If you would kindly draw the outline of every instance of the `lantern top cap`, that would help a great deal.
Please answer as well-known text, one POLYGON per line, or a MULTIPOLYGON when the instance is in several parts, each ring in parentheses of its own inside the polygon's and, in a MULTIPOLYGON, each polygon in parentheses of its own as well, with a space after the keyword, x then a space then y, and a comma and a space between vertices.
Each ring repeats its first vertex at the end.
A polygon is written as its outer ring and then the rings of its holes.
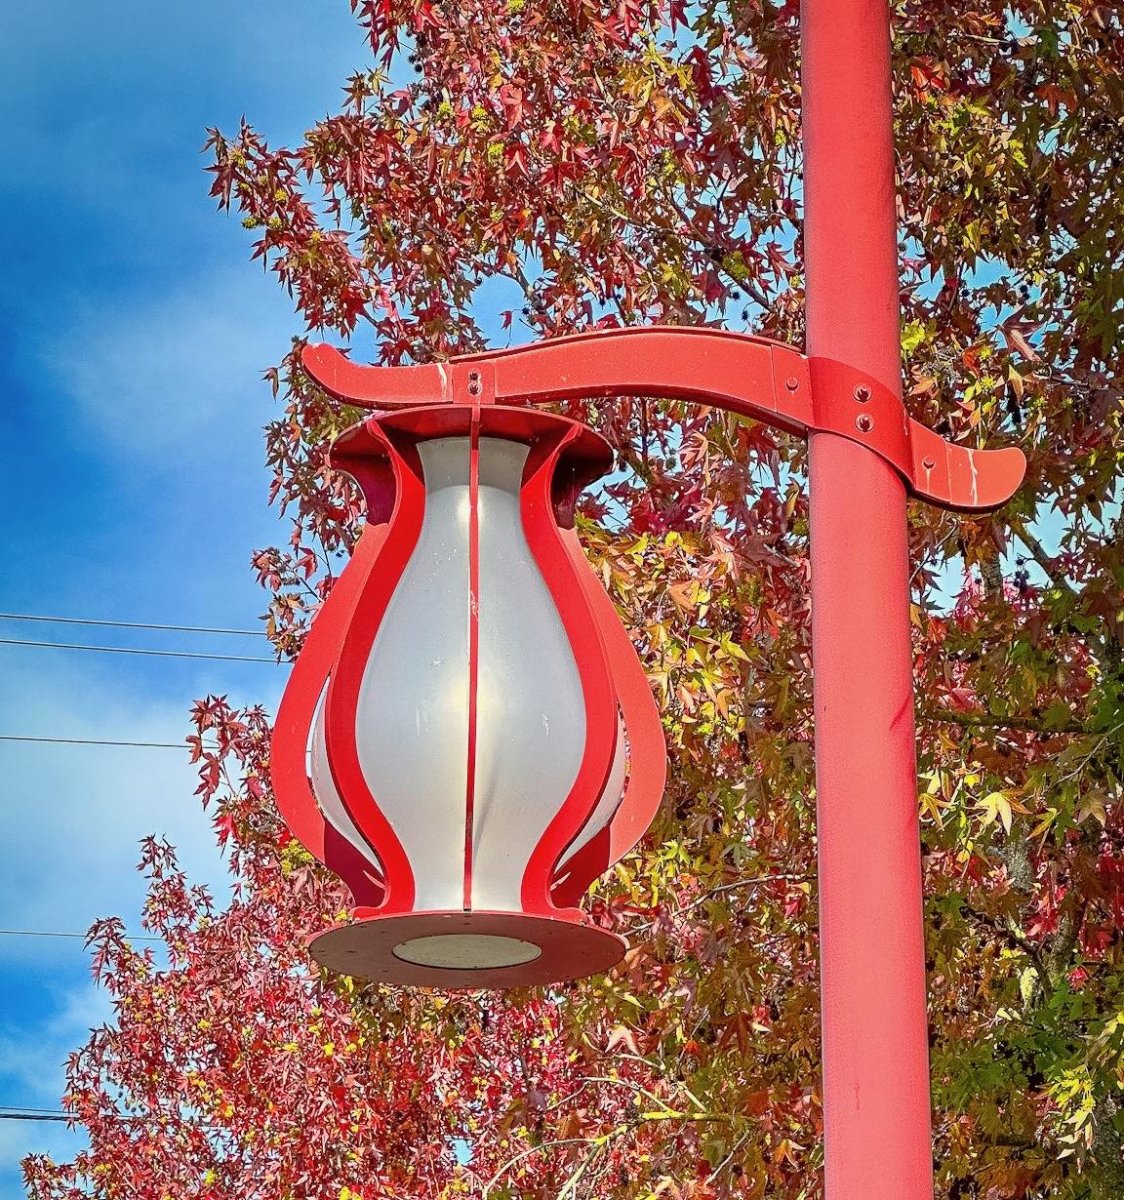
POLYGON ((571 470, 573 483, 582 488, 613 468, 614 450, 605 438, 584 424, 564 416, 526 407, 495 405, 480 408, 470 405, 446 405, 409 408, 368 418, 345 431, 332 446, 331 461, 336 468, 350 472, 357 463, 386 460, 389 456, 388 441, 400 447, 440 438, 470 436, 475 421, 480 436, 531 444, 545 435, 564 443, 560 452, 560 463, 571 470))

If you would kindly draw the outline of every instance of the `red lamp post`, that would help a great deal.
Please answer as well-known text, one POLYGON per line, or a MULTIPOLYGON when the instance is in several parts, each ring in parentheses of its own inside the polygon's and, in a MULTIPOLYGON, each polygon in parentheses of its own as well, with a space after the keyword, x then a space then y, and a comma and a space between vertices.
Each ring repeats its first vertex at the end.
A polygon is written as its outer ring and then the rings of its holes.
MULTIPOLYGON (((811 555, 826 1194, 832 1200, 916 1200, 933 1195, 927 1022, 910 633, 906 488, 888 464, 832 431, 810 437, 811 555)), ((801 0, 807 350, 811 358, 844 362, 867 373, 900 398, 900 317, 889 12, 886 0, 801 0)), ((845 411, 851 398, 836 388, 823 401, 845 411)))
POLYGON ((802 15, 808 354, 752 337, 686 328, 615 329, 417 367, 361 367, 326 345, 305 350, 305 369, 333 395, 381 412, 339 440, 334 460, 357 477, 368 499, 368 530, 307 638, 279 713, 273 745, 274 790, 292 832, 351 887, 357 920, 319 935, 310 948, 321 963, 348 973, 441 986, 499 986, 564 978, 608 967, 623 954, 623 942, 585 923, 575 905, 584 888, 639 840, 654 814, 664 782, 663 740, 642 669, 609 600, 585 565, 567 518, 576 493, 608 467, 607 447, 590 430, 533 408, 553 401, 621 395, 667 397, 721 408, 809 438, 825 1124, 825 1191, 830 1200, 921 1200, 932 1192, 926 1011, 908 604, 907 496, 963 512, 998 508, 1017 490, 1026 465, 1018 449, 978 451, 947 443, 906 416, 901 396, 889 28, 886 0, 804 0, 802 15))

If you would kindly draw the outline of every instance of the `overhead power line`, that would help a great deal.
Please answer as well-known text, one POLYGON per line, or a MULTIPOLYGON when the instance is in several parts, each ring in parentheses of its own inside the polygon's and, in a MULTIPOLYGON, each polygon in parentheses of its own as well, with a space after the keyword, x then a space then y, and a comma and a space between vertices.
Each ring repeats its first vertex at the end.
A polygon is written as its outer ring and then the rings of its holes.
MULTIPOLYGON (((187 740, 179 742, 165 742, 87 738, 35 736, 23 735, 0 735, 0 742, 44 744, 88 745, 135 748, 163 748, 183 751, 191 748, 187 740)), ((205 751, 219 751, 221 747, 212 743, 203 743, 200 748, 205 751)))
MULTIPOLYGON (((48 931, 0 929, 0 936, 33 937, 44 938, 87 939, 87 933, 59 931, 48 931)), ((164 940, 160 937, 148 935, 141 935, 125 934, 125 941, 140 941, 159 942, 164 940)))
MULTIPOLYGON (((162 748, 184 750, 189 748, 186 741, 177 743, 79 738, 26 736, 18 735, 0 735, 0 742, 42 743, 51 744, 94 745, 123 747, 162 748)), ((209 750, 215 747, 204 747, 209 750)))
POLYGON ((151 623, 85 618, 71 618, 34 614, 0 613, 0 620, 22 621, 137 629, 212 634, 247 636, 264 636, 264 631, 260 629, 254 630, 214 627, 201 627, 186 625, 151 623))
POLYGON ((133 655, 228 661, 269 663, 275 665, 290 665, 273 658, 258 656, 244 656, 141 648, 96 646, 85 644, 76 644, 0 638, 0 644, 37 648, 47 648, 133 655))
POLYGON ((23 1109, 0 1107, 0 1120, 29 1121, 65 1122, 72 1119, 69 1115, 57 1110, 23 1109))

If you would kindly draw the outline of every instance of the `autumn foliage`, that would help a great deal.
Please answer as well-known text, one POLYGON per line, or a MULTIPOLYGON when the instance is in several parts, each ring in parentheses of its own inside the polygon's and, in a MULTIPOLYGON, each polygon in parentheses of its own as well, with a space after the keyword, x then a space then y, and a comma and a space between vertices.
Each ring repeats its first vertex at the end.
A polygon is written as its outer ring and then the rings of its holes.
MULTIPOLYGON (((116 1002, 116 1019, 72 1059, 66 1104, 91 1140, 72 1164, 25 1163, 34 1200, 505 1198, 818 1197, 821 1154, 806 502, 802 445, 764 428, 671 404, 621 402, 585 410, 618 448, 626 475, 588 498, 579 530, 641 651, 662 706, 672 762, 667 800, 647 841, 592 892, 590 910, 635 946, 614 974, 542 993, 446 995, 384 989, 318 976, 301 947, 347 900, 280 827, 268 793, 268 715, 210 698, 195 705, 192 749, 218 836, 230 845, 238 892, 224 912, 184 881, 165 845, 144 848, 151 886, 146 925, 166 941, 168 964, 125 943, 116 921, 94 929, 95 969, 116 1002)), ((1002 514, 974 519, 913 507, 914 617, 938 1195, 953 1200, 1110 1199, 1124 1195, 1124 629, 1124 525, 1118 520, 1124 303, 1124 30, 1119 7, 1087 0, 910 0, 893 4, 907 393, 912 415, 965 445, 1019 443, 1031 462, 1026 486, 1002 514)), ((290 291, 306 324, 377 362, 424 361, 502 341, 623 322, 712 323, 801 343, 802 304, 797 5, 715 0, 352 0, 371 63, 347 81, 343 106, 293 147, 274 147, 253 126, 211 135, 215 196, 253 231, 254 251, 290 291)), ((291 354, 270 375, 283 409, 266 434, 276 501, 293 516, 292 542, 254 555, 278 652, 293 655, 359 527, 359 496, 326 462, 328 444, 353 418, 308 383, 291 354)))

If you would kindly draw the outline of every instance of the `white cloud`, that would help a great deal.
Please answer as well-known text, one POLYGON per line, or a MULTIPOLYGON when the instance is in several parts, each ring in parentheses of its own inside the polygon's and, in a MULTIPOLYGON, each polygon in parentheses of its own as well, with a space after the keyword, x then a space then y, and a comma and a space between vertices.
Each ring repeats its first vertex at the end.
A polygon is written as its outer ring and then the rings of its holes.
POLYGON ((224 440, 232 433, 231 413, 239 413, 240 442, 260 439, 259 424, 271 410, 268 389, 259 382, 262 371, 282 358, 300 324, 275 280, 239 263, 226 270, 194 273, 191 284, 166 293, 135 289, 117 305, 77 299, 40 344, 38 368, 53 380, 63 413, 77 419, 67 425, 68 437, 80 433, 94 449, 108 450, 115 458, 143 460, 149 470, 163 460, 172 473, 194 459, 223 457, 224 440))
MULTIPOLYGON (((92 1029, 112 1018, 109 996, 90 982, 55 993, 56 1006, 44 1014, 29 1011, 9 1016, 0 1025, 0 1086, 6 1105, 58 1111, 65 1086, 65 1062, 70 1053, 85 1043, 92 1029)), ((57 1161, 69 1160, 86 1142, 84 1129, 69 1129, 65 1123, 52 1121, 20 1121, 0 1119, 0 1200, 18 1200, 25 1194, 17 1179, 17 1163, 28 1154, 47 1154, 57 1161)))
MULTIPOLYGON (((210 822, 193 793, 198 779, 183 750, 27 743, 0 744, 5 779, 5 870, 0 873, 0 928, 82 932, 97 918, 119 914, 130 929, 137 929, 145 882, 136 870, 140 839, 149 834, 165 835, 177 848, 182 865, 194 881, 209 884, 221 899, 227 892, 227 873, 214 842, 210 822)), ((0 730, 23 735, 175 742, 188 732, 186 702, 125 691, 113 674, 54 656, 38 672, 22 667, 6 672, 0 695, 0 730)), ((75 955, 75 944, 65 940, 0 937, 0 961, 41 962, 75 955)))
POLYGON ((60 992, 57 996, 57 1007, 45 1015, 26 1014, 17 1025, 9 1018, 0 1025, 0 1074, 6 1095, 31 1108, 58 1109, 65 1080, 63 1072, 66 1058, 88 1039, 89 1031, 112 1020, 112 1003, 107 993, 92 982, 60 992))

